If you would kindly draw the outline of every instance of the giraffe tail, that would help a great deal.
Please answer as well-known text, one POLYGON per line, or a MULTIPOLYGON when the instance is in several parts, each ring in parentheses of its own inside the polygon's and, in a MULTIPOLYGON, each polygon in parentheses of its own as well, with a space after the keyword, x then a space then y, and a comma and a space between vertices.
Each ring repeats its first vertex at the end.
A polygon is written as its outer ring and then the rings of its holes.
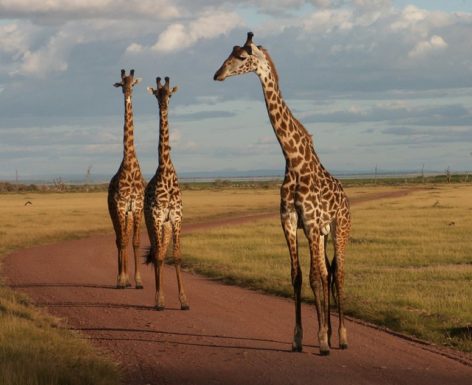
POLYGON ((156 264, 155 252, 153 248, 154 247, 151 247, 147 248, 144 257, 146 266, 147 265, 151 264, 156 264))
POLYGON ((162 260, 165 258, 170 241, 172 237, 172 227, 170 222, 165 222, 162 227, 162 236, 160 246, 151 242, 151 246, 146 250, 145 259, 146 264, 151 264, 157 265, 157 259, 162 260))
POLYGON ((335 305, 337 305, 337 301, 338 301, 337 297, 335 281, 335 276, 337 268, 336 257, 335 257, 332 262, 330 267, 329 268, 329 284, 334 301, 335 305))

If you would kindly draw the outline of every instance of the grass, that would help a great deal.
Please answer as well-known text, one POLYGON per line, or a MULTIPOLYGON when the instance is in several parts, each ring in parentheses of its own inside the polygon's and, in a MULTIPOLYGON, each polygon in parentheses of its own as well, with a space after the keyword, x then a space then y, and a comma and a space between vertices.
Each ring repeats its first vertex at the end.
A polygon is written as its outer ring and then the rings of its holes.
MULTIPOLYGON (((472 187, 462 184, 438 187, 413 193, 410 197, 379 201, 353 206, 354 223, 352 240, 348 248, 347 273, 348 313, 357 317, 471 352, 471 287, 472 274, 470 234, 471 230, 472 187)), ((62 327, 61 321, 50 317, 31 305, 26 297, 0 285, 0 383, 15 385, 24 384, 119 384, 120 374, 117 365, 95 350, 77 334, 62 327)), ((228 282, 285 296, 291 296, 288 253, 277 216, 272 220, 185 235, 183 242, 184 261, 197 271, 228 282)), ((106 205, 106 192, 49 193, 26 192, 0 194, 0 256, 15 249, 86 236, 92 233, 113 232, 106 205)), ((215 188, 184 189, 184 220, 189 223, 220 217, 279 210, 279 193, 275 186, 259 188, 230 188, 224 184, 215 188)), ((394 189, 386 186, 367 187, 357 185, 348 189, 350 197, 394 189)), ((306 277, 308 259, 306 246, 302 244, 300 248, 306 277)), ((304 288, 305 300, 311 300, 311 291, 304 288)))
MULTIPOLYGON (((31 305, 26 297, 0 285, 0 383, 14 385, 27 384, 36 385, 69 384, 73 385, 104 384, 114 385, 120 383, 120 373, 117 365, 94 350, 90 344, 71 331, 61 327, 60 320, 49 317, 31 305)), ((106 211, 106 202, 104 193, 76 194, 50 194, 29 193, 25 194, 8 194, 0 196, 0 211, 2 215, 0 226, 0 256, 14 249, 84 236, 96 232, 110 231, 110 224, 106 211), (33 204, 24 206, 28 201, 33 204)))
MULTIPOLYGON (((0 210, 2 217, 0 224, 0 256, 15 249, 67 239, 78 238, 102 232, 113 232, 111 222, 108 214, 106 192, 95 192, 87 193, 38 193, 6 194, 0 195, 0 210), (28 201, 32 203, 25 205, 28 201)), ((227 189, 225 190, 200 190, 183 192, 184 208, 184 220, 189 223, 229 215, 275 210, 278 206, 278 191, 274 189, 260 189, 244 190, 227 189)))
MULTIPOLYGON (((59 384, 84 385, 95 384, 100 385, 120 383, 120 373, 117 365, 101 355, 75 333, 62 327, 60 320, 49 317, 31 305, 26 297, 11 290, 0 283, 0 384, 19 385, 50 385, 59 384)), ((17 249, 68 239, 83 237, 93 233, 113 232, 107 209, 106 192, 44 193, 33 192, 0 194, 0 210, 2 217, 0 224, 0 256, 17 249)), ((260 189, 252 190, 231 190, 220 188, 217 192, 210 190, 184 191, 185 212, 186 222, 194 222, 229 214, 233 215, 272 210, 279 200, 277 190, 260 189)))
POLYGON ((19 385, 42 385, 59 384, 82 385, 94 384, 101 385, 115 385, 120 383, 120 375, 118 365, 92 348, 88 343, 72 332, 59 326, 59 320, 46 315, 30 305, 27 298, 4 287, 0 287, 0 384, 19 385))
MULTIPOLYGON (((430 188, 416 192, 407 197, 370 202, 353 206, 353 227, 352 238, 347 250, 346 269, 347 314, 434 342, 470 352, 472 348, 472 308, 470 300, 472 296, 472 244, 469 239, 472 228, 472 187, 455 185, 430 188)), ((188 255, 184 259, 196 271, 222 280, 226 282, 285 296, 292 296, 288 253, 278 218, 242 226, 222 228, 202 233, 187 234, 184 240, 188 255)), ((306 242, 300 232, 300 252, 304 267, 304 300, 312 301, 312 294, 308 284, 308 251, 306 242)))

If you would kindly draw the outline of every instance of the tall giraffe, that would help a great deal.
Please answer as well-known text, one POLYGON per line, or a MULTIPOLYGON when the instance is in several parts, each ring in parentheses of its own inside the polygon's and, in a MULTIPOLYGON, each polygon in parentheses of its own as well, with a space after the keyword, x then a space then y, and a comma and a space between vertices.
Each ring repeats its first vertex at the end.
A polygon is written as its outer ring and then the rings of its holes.
POLYGON ((127 77, 125 70, 121 70, 121 82, 115 83, 114 87, 121 87, 124 95, 124 136, 123 140, 124 148, 123 159, 117 172, 110 181, 108 192, 108 206, 116 236, 116 244, 118 251, 118 267, 117 288, 123 288, 131 286, 129 277, 127 248, 131 234, 133 235, 132 243, 134 252, 136 289, 142 289, 143 287, 138 267, 138 251, 140 243, 140 227, 142 220, 144 193, 144 182, 136 155, 134 144, 134 132, 132 102, 132 93, 133 87, 142 80, 134 77, 134 70, 132 69, 127 77))
POLYGON ((244 47, 235 46, 231 53, 214 76, 214 80, 222 81, 231 76, 255 72, 260 79, 270 121, 282 149, 286 162, 285 177, 281 187, 281 222, 291 258, 291 275, 295 301, 295 327, 292 351, 301 351, 303 334, 301 315, 301 298, 302 276, 298 254, 297 228, 302 228, 308 241, 310 252, 310 284, 314 294, 319 327, 318 335, 321 355, 328 355, 331 343, 330 296, 331 282, 335 285, 339 316, 339 344, 342 349, 347 348, 347 334, 344 322, 343 306, 344 290, 344 256, 351 225, 349 203, 340 183, 324 168, 315 152, 311 136, 305 128, 292 114, 282 97, 278 82, 278 75, 274 64, 266 49, 252 42, 253 33, 249 32, 244 47), (331 233, 334 242, 335 254, 331 266, 326 253, 327 236, 331 233))
POLYGON ((169 88, 169 77, 165 77, 165 84, 161 85, 161 77, 156 78, 157 89, 148 86, 148 91, 157 98, 159 109, 159 135, 158 158, 158 167, 155 174, 146 187, 144 206, 145 218, 151 245, 147 258, 147 263, 154 263, 156 289, 155 298, 157 310, 164 310, 165 306, 163 287, 163 267, 164 261, 171 236, 173 237, 173 251, 180 301, 182 310, 189 310, 189 305, 184 291, 181 273, 181 260, 180 237, 182 218, 182 199, 177 177, 170 155, 168 116, 168 109, 171 96, 177 91, 178 87, 169 88))

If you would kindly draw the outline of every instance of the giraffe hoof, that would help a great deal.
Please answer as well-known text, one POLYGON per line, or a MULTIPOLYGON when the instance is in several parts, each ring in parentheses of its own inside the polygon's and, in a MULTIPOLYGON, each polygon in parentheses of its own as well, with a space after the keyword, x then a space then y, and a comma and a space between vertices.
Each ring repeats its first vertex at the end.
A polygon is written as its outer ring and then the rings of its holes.
POLYGON ((303 347, 301 346, 296 345, 292 345, 292 352, 301 352, 303 351, 303 347))
POLYGON ((340 349, 345 350, 348 348, 348 344, 346 343, 341 343, 340 345, 340 349))
POLYGON ((121 284, 117 284, 116 289, 125 289, 126 287, 126 286, 121 284))
POLYGON ((156 305, 155 309, 158 311, 163 311, 165 308, 165 306, 163 305, 156 305))
POLYGON ((326 356, 330 355, 330 351, 329 349, 327 350, 320 350, 320 355, 322 356, 326 356))
POLYGON ((143 289, 144 288, 142 284, 136 284, 136 287, 134 288, 139 289, 143 289))
POLYGON ((127 282, 125 286, 127 288, 131 287, 132 286, 131 283, 127 282))
POLYGON ((187 304, 182 304, 181 306, 181 310, 190 310, 190 306, 187 304))

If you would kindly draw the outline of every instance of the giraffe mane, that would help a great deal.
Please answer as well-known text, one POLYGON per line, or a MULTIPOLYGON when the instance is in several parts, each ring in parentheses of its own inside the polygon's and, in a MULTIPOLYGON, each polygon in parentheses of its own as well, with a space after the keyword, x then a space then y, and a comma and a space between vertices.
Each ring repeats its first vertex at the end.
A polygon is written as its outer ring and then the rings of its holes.
POLYGON ((279 77, 274 63, 271 57, 268 52, 268 50, 261 46, 257 47, 261 50, 264 55, 266 59, 269 63, 271 67, 276 82, 278 83, 279 79, 279 77))
MULTIPOLYGON (((268 52, 268 50, 261 46, 257 46, 264 55, 270 66, 276 82, 278 85, 279 79, 278 73, 277 71, 274 63, 271 57, 268 52)), ((313 137, 303 124, 292 114, 292 118, 295 123, 301 130, 305 137, 311 144, 313 149, 314 145, 313 137)))

